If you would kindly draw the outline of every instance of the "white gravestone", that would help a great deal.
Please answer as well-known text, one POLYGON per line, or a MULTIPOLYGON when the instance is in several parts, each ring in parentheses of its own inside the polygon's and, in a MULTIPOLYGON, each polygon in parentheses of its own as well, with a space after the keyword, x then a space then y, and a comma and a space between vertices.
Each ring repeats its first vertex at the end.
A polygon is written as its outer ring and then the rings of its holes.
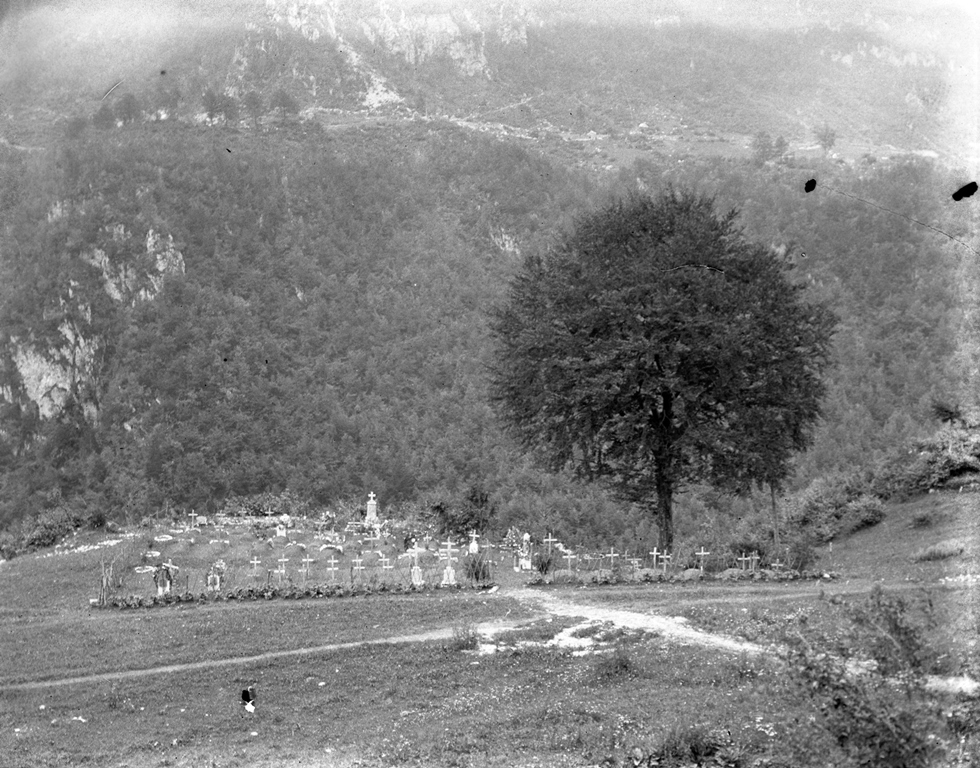
POLYGON ((286 527, 282 524, 278 524, 276 530, 276 536, 284 538, 286 537, 286 527))
POLYGON ((375 494, 372 491, 369 495, 366 507, 366 523, 374 523, 378 522, 377 511, 377 503, 375 494))
POLYGON ((445 552, 447 564, 443 572, 443 576, 441 586, 456 586, 456 578, 455 571, 452 564, 456 558, 452 557, 454 550, 451 541, 447 540, 445 543, 446 548, 445 552))

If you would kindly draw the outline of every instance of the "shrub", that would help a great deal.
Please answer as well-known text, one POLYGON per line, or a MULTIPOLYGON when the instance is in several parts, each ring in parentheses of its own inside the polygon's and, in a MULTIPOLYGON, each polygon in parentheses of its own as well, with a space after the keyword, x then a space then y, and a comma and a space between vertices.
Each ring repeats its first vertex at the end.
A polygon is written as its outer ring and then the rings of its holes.
POLYGON ((6 530, 0 533, 0 558, 7 560, 13 559, 17 555, 19 548, 19 538, 12 531, 6 530))
POLYGON ((104 102, 92 117, 92 122, 95 127, 105 130, 115 127, 116 123, 116 118, 110 103, 104 102))
POLYGON ((449 646, 449 650, 460 651, 467 651, 476 650, 479 645, 479 636, 473 624, 466 624, 464 625, 458 625, 453 628, 453 636, 449 646))
POLYGON ((548 575, 556 567, 558 560, 554 552, 539 552, 534 555, 533 566, 538 573, 543 577, 548 575))
POLYGON ((706 764, 723 766, 729 763, 723 759, 722 752, 735 746, 729 730, 718 728, 710 728, 697 724, 685 726, 675 726, 669 730, 651 756, 651 764, 671 764, 688 765, 692 761, 698 765, 706 764))
MULTIPOLYGON (((933 765, 951 735, 941 715, 940 700, 926 688, 926 673, 938 669, 939 658, 925 635, 927 624, 917 615, 913 603, 875 587, 865 601, 852 606, 841 600, 836 601, 852 628, 844 634, 848 639, 835 645, 799 635, 788 638, 787 669, 799 692, 813 704, 820 726, 834 739, 849 759, 848 765, 914 768, 933 765)), ((919 605, 930 619, 931 603, 919 605)))
POLYGON ((619 678, 632 676, 636 671, 636 663, 625 649, 621 646, 616 646, 611 654, 601 656, 594 668, 598 679, 607 681, 619 678))
POLYGON ((74 510, 62 503, 53 509, 42 512, 28 525, 28 529, 24 539, 24 546, 29 549, 41 548, 51 546, 80 526, 83 521, 74 510))
POLYGON ((868 484, 863 476, 858 473, 817 479, 790 501, 787 511, 787 519, 797 527, 804 530, 818 542, 828 542, 845 530, 848 513, 857 510, 871 509, 871 502, 860 500, 871 498, 878 494, 869 493, 868 484), (850 506, 857 502, 857 507, 850 506))
POLYGON ((929 512, 921 512, 915 514, 911 522, 911 526, 914 528, 924 528, 931 527, 935 521, 932 514, 929 512))
POLYGON ((913 561, 917 562, 941 560, 959 556, 965 549, 965 544, 962 540, 954 539, 939 542, 916 552, 912 557, 913 561))
POLYGON ((881 499, 871 494, 863 494, 856 499, 847 503, 844 508, 844 516, 851 532, 856 531, 876 525, 885 517, 884 505, 881 499))

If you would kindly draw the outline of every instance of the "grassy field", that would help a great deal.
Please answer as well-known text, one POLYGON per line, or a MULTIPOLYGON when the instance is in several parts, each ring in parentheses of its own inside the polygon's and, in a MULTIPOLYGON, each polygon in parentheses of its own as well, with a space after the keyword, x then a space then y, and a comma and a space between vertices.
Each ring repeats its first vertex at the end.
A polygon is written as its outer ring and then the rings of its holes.
MULTIPOLYGON (((544 618, 534 604, 508 596, 508 587, 528 578, 504 567, 500 592, 461 591, 314 600, 211 604, 128 611, 91 610, 87 602, 97 591, 100 550, 53 557, 24 556, 0 566, 0 764, 14 766, 407 766, 583 766, 623 759, 631 747, 690 743, 693 734, 727 728, 747 764, 753 755, 787 756, 803 743, 816 754, 832 755, 833 745, 811 725, 811 713, 777 660, 667 643, 655 634, 581 628, 604 639, 593 655, 541 644, 578 622, 572 618, 544 618), (205 661, 426 632, 442 628, 440 640, 364 646, 67 685, 11 690, 9 684, 205 661), (500 621, 524 626, 494 636, 496 654, 472 649, 474 625, 500 621), (238 693, 251 682, 258 687, 258 712, 243 719, 238 693)), ((845 539, 823 554, 819 566, 844 574, 832 582, 659 584, 549 588, 575 602, 687 617, 692 626, 768 644, 788 630, 841 638, 846 624, 831 597, 859 601, 876 581, 912 599, 932 598, 937 620, 932 629, 935 642, 951 642, 950 672, 978 672, 975 585, 950 579, 976 571, 974 495, 939 494, 890 508, 883 524, 845 539), (915 560, 917 553, 949 539, 965 539, 963 551, 941 560, 915 560)))

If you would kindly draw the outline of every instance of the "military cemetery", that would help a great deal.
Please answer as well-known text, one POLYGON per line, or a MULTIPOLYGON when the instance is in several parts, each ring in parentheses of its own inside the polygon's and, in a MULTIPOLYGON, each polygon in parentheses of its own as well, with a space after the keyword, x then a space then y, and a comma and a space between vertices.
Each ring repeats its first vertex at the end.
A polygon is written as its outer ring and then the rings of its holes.
POLYGON ((427 0, 8 0, 0 11, 0 768, 966 768, 980 765, 980 106, 977 9, 967 0, 728 0, 722 3, 427 0))

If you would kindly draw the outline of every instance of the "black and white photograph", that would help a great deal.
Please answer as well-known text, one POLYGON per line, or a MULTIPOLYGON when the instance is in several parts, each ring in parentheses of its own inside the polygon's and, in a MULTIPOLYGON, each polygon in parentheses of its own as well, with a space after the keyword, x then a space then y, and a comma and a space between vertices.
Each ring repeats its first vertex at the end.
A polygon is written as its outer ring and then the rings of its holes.
POLYGON ((0 768, 980 768, 980 3, 961 0, 0 0, 0 768))

